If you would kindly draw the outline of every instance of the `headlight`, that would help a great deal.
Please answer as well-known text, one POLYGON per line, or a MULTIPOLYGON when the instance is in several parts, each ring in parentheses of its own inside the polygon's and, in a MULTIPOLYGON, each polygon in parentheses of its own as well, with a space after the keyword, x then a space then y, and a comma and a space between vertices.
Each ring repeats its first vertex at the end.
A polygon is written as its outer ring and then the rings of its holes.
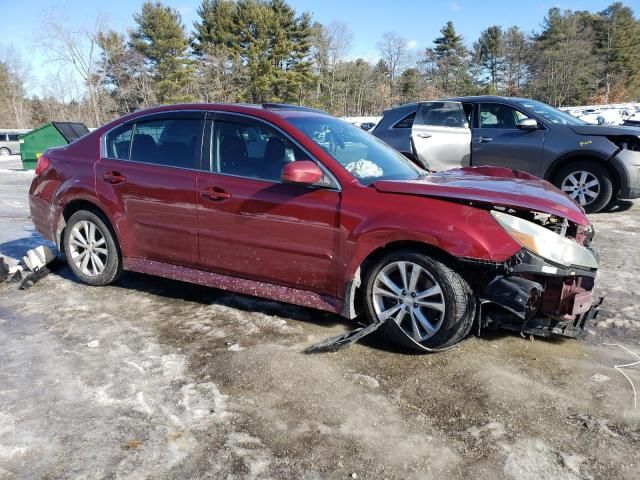
POLYGON ((491 211, 492 215, 511 237, 523 247, 536 254, 552 262, 566 266, 579 266, 589 268, 598 268, 597 260, 589 250, 570 239, 561 236, 539 225, 499 211, 491 211))

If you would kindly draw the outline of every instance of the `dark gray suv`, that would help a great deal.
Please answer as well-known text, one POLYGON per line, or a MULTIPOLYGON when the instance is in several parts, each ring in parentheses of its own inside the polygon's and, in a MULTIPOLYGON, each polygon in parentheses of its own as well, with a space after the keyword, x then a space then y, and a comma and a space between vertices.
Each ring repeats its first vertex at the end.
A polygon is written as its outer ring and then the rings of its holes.
POLYGON ((522 98, 475 96, 407 104, 385 111, 384 116, 372 133, 396 149, 429 169, 438 171, 470 165, 490 165, 506 167, 527 172, 550 181, 583 206, 587 212, 597 212, 615 204, 618 199, 640 198, 640 128, 620 126, 593 126, 541 102, 522 98))

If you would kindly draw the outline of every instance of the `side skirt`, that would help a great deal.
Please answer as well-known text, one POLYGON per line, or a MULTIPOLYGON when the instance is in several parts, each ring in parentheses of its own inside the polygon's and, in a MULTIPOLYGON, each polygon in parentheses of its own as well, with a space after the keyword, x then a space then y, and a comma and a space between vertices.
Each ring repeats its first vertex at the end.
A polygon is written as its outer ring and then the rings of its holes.
POLYGON ((123 257, 123 266, 125 270, 133 271, 185 282, 197 284, 248 295, 340 314, 342 310, 342 302, 337 299, 312 292, 251 280, 174 265, 139 258, 123 257))

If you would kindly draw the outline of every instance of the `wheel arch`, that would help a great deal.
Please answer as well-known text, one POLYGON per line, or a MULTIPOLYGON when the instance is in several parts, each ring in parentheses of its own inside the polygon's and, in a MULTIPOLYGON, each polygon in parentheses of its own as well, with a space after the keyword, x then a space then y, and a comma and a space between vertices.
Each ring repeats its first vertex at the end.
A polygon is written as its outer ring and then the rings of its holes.
POLYGON ((614 187, 614 192, 618 192, 621 187, 621 180, 620 175, 610 160, 611 157, 609 157, 597 151, 573 151, 563 155, 554 160, 544 174, 544 179, 552 182, 554 177, 560 169, 569 164, 584 160, 595 161, 602 165, 610 174, 614 187))
POLYGON ((56 230, 56 244, 61 253, 64 247, 63 243, 66 224, 70 217, 75 213, 82 210, 90 211, 103 218, 114 235, 118 245, 123 255, 124 255, 123 249, 116 223, 110 217, 103 208, 98 205, 93 199, 81 198, 74 198, 66 203, 60 212, 56 230))
POLYGON ((345 287, 342 316, 351 319, 355 318, 362 313, 361 308, 362 304, 363 282, 368 269, 372 267, 378 261, 385 256, 393 252, 404 250, 409 250, 431 256, 446 263, 459 270, 462 270, 462 265, 456 257, 437 247, 431 244, 415 240, 395 240, 379 246, 368 253, 356 268, 354 273, 346 283, 345 287))

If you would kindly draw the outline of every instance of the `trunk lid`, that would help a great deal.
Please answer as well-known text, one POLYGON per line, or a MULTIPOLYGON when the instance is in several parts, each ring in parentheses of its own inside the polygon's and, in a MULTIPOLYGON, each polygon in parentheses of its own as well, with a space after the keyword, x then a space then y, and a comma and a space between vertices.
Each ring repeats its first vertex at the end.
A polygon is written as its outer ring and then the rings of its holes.
POLYGON ((550 183, 537 177, 522 172, 500 167, 468 167, 433 174, 421 179, 406 181, 383 180, 375 182, 371 185, 380 192, 413 195, 499 206, 538 211, 559 216, 581 225, 588 225, 589 223, 583 210, 578 204, 550 183))

